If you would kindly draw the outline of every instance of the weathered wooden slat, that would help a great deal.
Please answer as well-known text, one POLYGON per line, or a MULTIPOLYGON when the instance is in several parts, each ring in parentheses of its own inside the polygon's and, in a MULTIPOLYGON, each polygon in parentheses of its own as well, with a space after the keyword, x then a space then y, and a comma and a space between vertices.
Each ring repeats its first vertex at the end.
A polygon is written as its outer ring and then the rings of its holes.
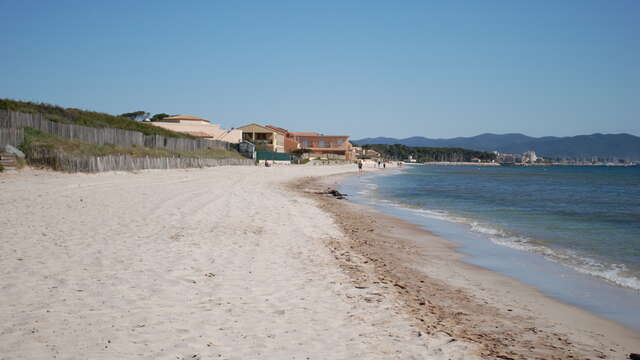
POLYGON ((0 128, 0 152, 4 147, 4 146, 8 144, 14 146, 20 145, 23 141, 24 133, 22 128, 0 128))
POLYGON ((234 165, 254 165, 253 160, 233 158, 225 159, 181 158, 151 158, 147 157, 139 158, 132 157, 125 155, 114 155, 99 157, 81 156, 57 152, 48 148, 40 147, 34 147, 29 150, 28 157, 32 163, 44 165, 51 167, 56 170, 68 172, 85 172, 122 171, 129 171, 149 169, 162 169, 195 168, 234 165))

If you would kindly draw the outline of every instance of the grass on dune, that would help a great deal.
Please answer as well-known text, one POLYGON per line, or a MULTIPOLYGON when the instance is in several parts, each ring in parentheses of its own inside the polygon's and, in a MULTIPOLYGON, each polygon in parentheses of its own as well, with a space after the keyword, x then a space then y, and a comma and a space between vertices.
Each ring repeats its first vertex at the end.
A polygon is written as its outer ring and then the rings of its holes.
POLYGON ((175 132, 145 123, 137 122, 122 116, 115 116, 109 114, 71 108, 65 108, 58 106, 49 104, 20 101, 8 99, 0 99, 0 109, 28 113, 41 113, 48 120, 60 123, 70 124, 100 128, 115 128, 132 131, 137 131, 147 135, 158 135, 167 137, 182 138, 194 138, 192 136, 175 132))
POLYGON ((24 141, 20 148, 28 154, 30 149, 37 147, 44 147, 49 149, 71 154, 90 156, 125 155, 133 157, 182 157, 219 159, 226 158, 244 158, 238 152, 226 150, 221 148, 209 148, 204 150, 192 151, 179 151, 162 148, 132 147, 121 147, 109 144, 100 145, 88 143, 73 139, 68 139, 40 131, 26 126, 25 130, 24 141))

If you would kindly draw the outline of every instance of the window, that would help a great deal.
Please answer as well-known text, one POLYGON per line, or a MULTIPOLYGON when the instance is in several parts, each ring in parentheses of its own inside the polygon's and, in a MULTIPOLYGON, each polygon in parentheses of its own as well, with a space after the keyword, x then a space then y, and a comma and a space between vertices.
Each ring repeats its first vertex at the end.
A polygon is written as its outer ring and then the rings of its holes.
POLYGON ((327 148, 329 147, 327 142, 324 140, 319 140, 319 147, 322 148, 327 148))

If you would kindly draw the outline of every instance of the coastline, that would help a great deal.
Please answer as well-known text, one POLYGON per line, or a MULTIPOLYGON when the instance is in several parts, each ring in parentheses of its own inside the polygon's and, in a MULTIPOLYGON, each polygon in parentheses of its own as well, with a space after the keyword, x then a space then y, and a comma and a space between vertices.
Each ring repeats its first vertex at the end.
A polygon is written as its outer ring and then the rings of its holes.
MULTIPOLYGON (((364 264, 373 263, 376 270, 370 276, 390 285, 404 309, 425 332, 443 331, 454 337, 480 344, 482 356, 520 359, 541 358, 625 358, 631 352, 637 352, 640 341, 640 333, 576 307, 548 297, 533 287, 486 269, 460 261, 465 256, 455 250, 457 246, 454 242, 437 236, 418 226, 359 204, 312 194, 309 190, 336 187, 344 175, 307 180, 294 186, 316 198, 322 208, 329 213, 347 236, 346 243, 334 246, 334 253, 347 253, 346 258, 364 258, 364 264)), ((359 267, 350 260, 349 265, 359 267)))
POLYGON ((638 334, 579 309, 559 303, 514 280, 462 262, 455 244, 414 225, 353 203, 316 193, 355 173, 355 166, 286 166, 280 167, 228 167, 182 170, 154 170, 131 173, 69 174, 29 169, 1 176, 0 183, 7 190, 0 195, 4 216, 0 220, 0 289, 0 347, 5 358, 112 358, 243 359, 247 358, 376 359, 466 359, 489 358, 514 359, 625 358, 638 342, 638 334))

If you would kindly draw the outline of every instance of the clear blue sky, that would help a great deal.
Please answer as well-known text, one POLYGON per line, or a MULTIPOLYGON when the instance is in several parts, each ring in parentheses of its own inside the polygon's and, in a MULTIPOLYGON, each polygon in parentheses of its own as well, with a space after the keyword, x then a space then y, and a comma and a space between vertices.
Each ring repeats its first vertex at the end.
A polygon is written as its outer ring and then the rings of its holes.
POLYGON ((117 114, 137 110, 198 115, 230 128, 252 122, 277 125, 291 130, 350 135, 354 138, 383 135, 397 137, 419 136, 434 137, 471 136, 486 132, 500 133, 519 132, 534 136, 625 132, 640 136, 640 0, 466 1, 305 1, 22 1, 0 0, 0 97, 51 103, 117 114))

